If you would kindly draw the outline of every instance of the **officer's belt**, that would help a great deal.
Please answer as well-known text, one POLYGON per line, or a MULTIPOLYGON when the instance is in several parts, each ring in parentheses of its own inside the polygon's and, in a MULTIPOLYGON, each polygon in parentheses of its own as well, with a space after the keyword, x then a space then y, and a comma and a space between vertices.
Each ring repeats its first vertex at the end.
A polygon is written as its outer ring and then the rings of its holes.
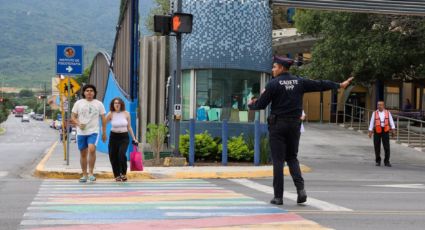
POLYGON ((281 117, 283 116, 279 117, 280 116, 276 117, 276 121, 300 121, 300 118, 298 117, 281 117))

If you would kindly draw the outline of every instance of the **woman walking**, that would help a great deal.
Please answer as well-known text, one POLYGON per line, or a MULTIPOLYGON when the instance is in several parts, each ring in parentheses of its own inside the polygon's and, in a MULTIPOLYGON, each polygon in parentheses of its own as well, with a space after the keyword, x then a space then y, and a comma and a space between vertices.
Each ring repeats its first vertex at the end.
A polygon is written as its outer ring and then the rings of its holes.
POLYGON ((136 144, 138 143, 134 135, 133 131, 131 127, 131 121, 130 114, 125 109, 125 105, 122 99, 117 97, 111 101, 110 106, 110 111, 106 117, 107 122, 111 121, 111 130, 110 134, 108 147, 109 151, 109 156, 113 171, 114 176, 116 181, 127 181, 126 173, 127 171, 127 162, 126 153, 129 143, 129 133, 136 144))

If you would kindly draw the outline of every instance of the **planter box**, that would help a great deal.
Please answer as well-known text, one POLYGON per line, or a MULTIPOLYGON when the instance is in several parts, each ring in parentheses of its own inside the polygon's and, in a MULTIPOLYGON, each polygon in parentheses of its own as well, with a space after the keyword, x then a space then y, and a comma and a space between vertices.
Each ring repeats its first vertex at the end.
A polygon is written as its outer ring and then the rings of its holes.
MULTIPOLYGON (((150 151, 146 152, 143 153, 144 157, 143 159, 146 160, 154 159, 154 155, 153 152, 148 152, 150 151)), ((174 154, 171 152, 160 152, 160 158, 170 157, 174 154)))

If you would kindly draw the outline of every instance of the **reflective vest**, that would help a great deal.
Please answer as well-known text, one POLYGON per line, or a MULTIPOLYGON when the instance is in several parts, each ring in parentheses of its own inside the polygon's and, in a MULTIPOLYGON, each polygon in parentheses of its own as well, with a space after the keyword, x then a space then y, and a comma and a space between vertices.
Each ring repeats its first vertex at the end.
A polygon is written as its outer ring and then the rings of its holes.
MULTIPOLYGON (((380 119, 378 109, 375 113, 375 132, 379 134, 380 133, 382 133, 381 121, 380 119)), ((384 122, 384 132, 388 132, 390 130, 389 119, 389 112, 386 110, 384 110, 385 117, 384 122)))

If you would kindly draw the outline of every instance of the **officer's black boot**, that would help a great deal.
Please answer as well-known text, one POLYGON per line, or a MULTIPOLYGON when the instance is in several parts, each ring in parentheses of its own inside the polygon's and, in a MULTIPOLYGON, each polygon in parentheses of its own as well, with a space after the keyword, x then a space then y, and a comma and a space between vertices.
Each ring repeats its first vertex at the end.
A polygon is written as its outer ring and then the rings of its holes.
POLYGON ((279 205, 283 205, 283 199, 281 198, 274 198, 269 202, 272 204, 279 205))
POLYGON ((297 203, 300 204, 306 202, 307 198, 306 192, 303 188, 303 190, 297 190, 298 197, 297 198, 297 203))

